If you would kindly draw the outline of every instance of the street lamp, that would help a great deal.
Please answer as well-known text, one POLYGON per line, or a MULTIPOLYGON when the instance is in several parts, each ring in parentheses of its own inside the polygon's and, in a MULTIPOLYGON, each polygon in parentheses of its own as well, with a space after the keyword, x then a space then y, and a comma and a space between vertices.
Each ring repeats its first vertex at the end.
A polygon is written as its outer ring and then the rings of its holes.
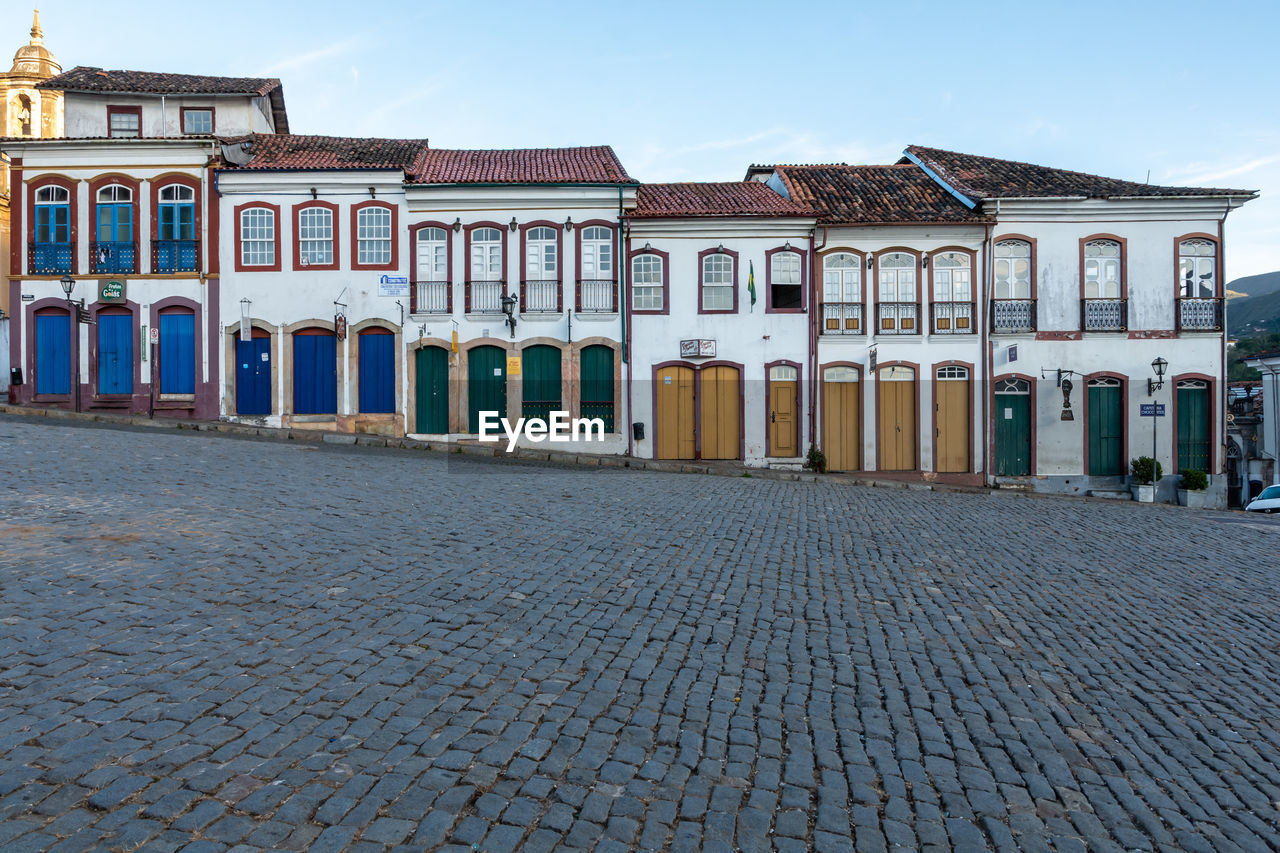
POLYGON ((81 408, 79 388, 80 382, 78 345, 79 337, 79 307, 72 302, 71 295, 76 285, 76 281, 68 273, 60 281, 68 306, 69 336, 74 343, 72 355, 72 361, 74 376, 71 392, 74 400, 74 411, 79 412, 81 408))
POLYGON ((503 312, 506 317, 506 322, 510 328, 512 338, 514 338, 514 334, 517 322, 514 316, 514 312, 518 301, 518 297, 509 294, 501 296, 501 307, 503 312))
POLYGON ((1161 357, 1157 357, 1151 364, 1153 370, 1156 376, 1156 380, 1148 379, 1148 396, 1154 396, 1155 391, 1163 388, 1163 380, 1168 362, 1161 357))

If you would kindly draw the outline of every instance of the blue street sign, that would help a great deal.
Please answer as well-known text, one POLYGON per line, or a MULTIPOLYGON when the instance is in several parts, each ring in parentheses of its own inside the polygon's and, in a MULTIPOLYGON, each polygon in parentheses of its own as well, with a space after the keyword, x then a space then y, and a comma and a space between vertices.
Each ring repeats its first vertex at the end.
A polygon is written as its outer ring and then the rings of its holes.
POLYGON ((1140 416, 1145 417, 1162 417, 1166 415, 1166 409, 1165 404, 1140 404, 1140 416))

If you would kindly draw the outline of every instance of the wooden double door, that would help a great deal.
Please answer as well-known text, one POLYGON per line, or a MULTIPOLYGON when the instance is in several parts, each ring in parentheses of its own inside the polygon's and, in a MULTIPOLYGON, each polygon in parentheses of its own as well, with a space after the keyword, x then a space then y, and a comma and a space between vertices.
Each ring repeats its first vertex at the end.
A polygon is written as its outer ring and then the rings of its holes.
POLYGON ((655 433, 656 459, 740 459, 742 442, 742 386, 740 368, 728 365, 711 365, 698 368, 678 363, 658 368, 655 372, 655 433))

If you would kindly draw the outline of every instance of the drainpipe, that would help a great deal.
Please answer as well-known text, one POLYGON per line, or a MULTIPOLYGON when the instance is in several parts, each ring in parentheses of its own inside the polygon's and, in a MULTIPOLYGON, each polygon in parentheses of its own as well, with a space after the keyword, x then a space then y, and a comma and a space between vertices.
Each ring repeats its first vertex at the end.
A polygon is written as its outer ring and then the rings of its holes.
POLYGON ((816 422, 818 399, 819 379, 817 373, 819 360, 817 354, 820 305, 818 298, 818 273, 816 265, 817 252, 820 248, 824 248, 827 240, 827 231, 825 226, 822 230, 823 237, 820 246, 816 241, 818 228, 816 224, 810 235, 809 267, 810 273, 809 326, 809 380, 810 388, 808 413, 810 445, 822 448, 816 429, 816 422))
MULTIPOLYGON (((1218 398, 1222 400, 1226 399, 1228 386, 1227 341, 1229 327, 1227 321, 1227 301, 1225 297, 1225 220, 1231 209, 1228 202, 1218 223, 1218 281, 1223 291, 1222 310, 1222 328, 1220 344, 1221 355, 1220 364, 1220 381, 1218 398)), ((1221 414, 1216 413, 1219 401, 1215 400, 1215 426, 1219 429, 1220 443, 1224 448, 1227 440, 1225 417, 1225 406, 1221 414)), ((1213 467, 1225 472, 1225 466, 1219 466, 1219 459, 1215 457, 1213 467)), ((1248 474, 1246 469, 1245 486, 1242 490, 1242 495, 1247 493, 1248 474)), ((1180 306, 1175 303, 1175 311, 1180 310, 1180 306)), ((1217 473, 1211 470, 1210 474, 1217 473)), ((1176 386, 1174 392, 1176 399, 1176 386)), ((1175 317, 1175 329, 1177 321, 1175 317)))
MULTIPOLYGON (((161 94, 161 102, 162 118, 161 131, 159 135, 163 139, 167 134, 167 121, 165 96, 161 94)), ((142 129, 140 126, 140 135, 146 135, 142 133, 142 129)))
MULTIPOLYGON (((985 484, 990 487, 994 485, 994 478, 991 468, 993 425, 989 416, 989 404, 992 399, 994 365, 991 351, 989 310, 992 296, 991 290, 993 277, 993 245, 992 241, 993 225, 987 224, 983 245, 983 300, 981 308, 983 318, 981 356, 984 362, 982 372, 986 385, 982 397, 981 408, 983 420, 983 445, 982 452, 985 484)), ((997 216, 999 203, 997 199, 997 216)))
POLYGON ((624 428, 627 438, 627 457, 633 457, 632 403, 633 399, 632 391, 633 381, 630 359, 630 333, 628 319, 631 305, 627 288, 627 277, 629 241, 629 231, 626 227, 623 204, 623 186, 618 186, 618 224, 617 257, 619 310, 621 325, 621 360, 625 371, 626 401, 624 428))

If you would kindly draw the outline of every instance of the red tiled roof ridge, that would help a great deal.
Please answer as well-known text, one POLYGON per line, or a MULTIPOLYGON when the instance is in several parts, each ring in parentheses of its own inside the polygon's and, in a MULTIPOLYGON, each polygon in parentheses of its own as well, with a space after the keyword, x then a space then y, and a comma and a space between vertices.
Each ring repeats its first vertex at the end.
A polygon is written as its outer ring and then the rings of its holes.
POLYGON ((282 85, 279 78, 195 74, 178 72, 163 72, 126 69, 106 69, 95 66, 76 66, 69 70, 39 82, 36 88, 70 91, 130 91, 184 94, 176 85, 163 85, 166 81, 172 84, 183 83, 192 85, 191 94, 250 94, 265 96, 282 85), (85 86, 85 80, 91 77, 99 77, 119 86, 85 86), (201 84, 210 91, 200 91, 201 84), (215 83, 223 84, 220 88, 215 83))
POLYGON ((816 212, 809 206, 783 196, 758 181, 745 180, 718 182, 695 181, 640 184, 637 190, 637 204, 632 216, 640 218, 651 217, 712 216, 815 216, 816 212))
POLYGON ((919 223, 964 225, 989 221, 988 217, 963 205, 914 163, 859 166, 837 165, 779 169, 778 173, 790 197, 820 211, 819 221, 828 224, 858 224, 919 223))
POLYGON ((420 152, 411 169, 411 182, 422 184, 455 184, 478 183, 546 184, 550 183, 585 184, 635 184, 610 145, 520 148, 426 148, 420 152))

